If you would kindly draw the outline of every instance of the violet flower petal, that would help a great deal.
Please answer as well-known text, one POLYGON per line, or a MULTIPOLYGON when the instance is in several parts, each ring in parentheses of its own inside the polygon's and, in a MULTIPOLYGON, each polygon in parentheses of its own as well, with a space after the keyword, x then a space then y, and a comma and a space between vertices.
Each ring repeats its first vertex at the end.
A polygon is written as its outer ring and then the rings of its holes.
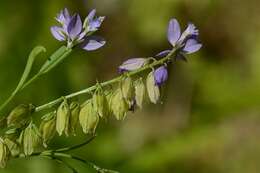
POLYGON ((54 27, 50 27, 52 28, 50 29, 52 34, 56 40, 57 39, 59 41, 65 41, 66 38, 65 37, 62 33, 63 32, 63 28, 56 26, 52 26, 54 27))
POLYGON ((181 35, 181 31, 180 26, 177 20, 175 19, 171 19, 169 23, 168 32, 168 39, 170 43, 174 46, 175 46, 181 35))
POLYGON ((82 45, 82 48, 88 51, 91 51, 96 50, 104 46, 106 42, 102 37, 94 36, 90 36, 88 37, 87 37, 82 45))
POLYGON ((133 59, 129 59, 123 63, 123 64, 119 66, 119 72, 131 71, 136 70, 142 67, 146 64, 147 64, 148 60, 144 58, 131 58, 133 59))
POLYGON ((187 40, 187 41, 184 48, 183 47, 183 51, 187 54, 190 54, 198 51, 202 46, 202 44, 198 43, 197 40, 193 39, 191 39, 187 40))
POLYGON ((82 22, 80 16, 77 14, 73 16, 70 21, 67 28, 68 34, 71 40, 73 40, 77 37, 78 37, 82 30, 82 22))
POLYGON ((157 58, 162 58, 167 56, 171 51, 172 50, 167 50, 163 51, 159 53, 156 55, 154 56, 157 58))
POLYGON ((166 67, 164 66, 160 66, 162 67, 157 68, 154 72, 155 85, 160 86, 166 82, 168 78, 168 72, 166 67))

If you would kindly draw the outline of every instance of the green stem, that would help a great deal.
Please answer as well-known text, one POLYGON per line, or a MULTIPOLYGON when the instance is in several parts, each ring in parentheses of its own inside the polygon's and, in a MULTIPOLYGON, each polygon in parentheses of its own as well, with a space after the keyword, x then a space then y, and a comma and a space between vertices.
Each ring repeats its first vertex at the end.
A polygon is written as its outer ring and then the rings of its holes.
POLYGON ((74 146, 63 148, 56 150, 53 151, 57 152, 66 152, 76 149, 80 148, 88 144, 93 141, 96 136, 97 135, 94 135, 92 136, 84 142, 80 144, 74 146))
MULTIPOLYGON (((69 99, 76 97, 81 95, 90 93, 96 90, 97 87, 102 86, 100 87, 105 87, 116 83, 120 81, 122 77, 123 76, 119 76, 111 80, 101 83, 100 82, 98 86, 96 85, 92 86, 88 88, 62 97, 52 101, 46 104, 36 107, 35 112, 39 112, 51 108, 57 104, 61 103, 64 99, 64 98, 69 99)), ((159 60, 145 66, 139 69, 128 73, 127 75, 129 76, 133 76, 140 73, 145 71, 156 66, 161 65, 170 60, 173 55, 176 51, 176 49, 173 49, 167 56, 159 60)))

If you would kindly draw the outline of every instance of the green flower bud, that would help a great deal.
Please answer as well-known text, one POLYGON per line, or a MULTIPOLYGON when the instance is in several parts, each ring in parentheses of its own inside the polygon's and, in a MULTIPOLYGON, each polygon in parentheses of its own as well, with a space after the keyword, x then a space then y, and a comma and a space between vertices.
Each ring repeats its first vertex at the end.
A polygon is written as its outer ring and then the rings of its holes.
POLYGON ((104 117, 108 115, 108 109, 107 111, 108 105, 108 103, 105 95, 101 89, 99 89, 94 93, 93 98, 93 105, 94 109, 98 114, 100 117, 104 117))
POLYGON ((56 129, 59 135, 61 136, 65 130, 69 122, 70 115, 70 111, 69 106, 66 100, 64 100, 62 104, 59 107, 57 111, 56 125, 56 129))
POLYGON ((74 102, 73 101, 70 105, 70 114, 69 123, 67 127, 66 126, 66 130, 65 132, 67 136, 71 133, 74 135, 76 135, 76 130, 78 123, 79 120, 80 106, 78 103, 74 102))
POLYGON ((129 109, 129 107, 126 101, 123 96, 123 94, 121 90, 122 89, 117 89, 114 94, 112 98, 112 101, 110 106, 111 106, 112 111, 115 116, 117 120, 124 120, 125 117, 127 112, 129 109))
POLYGON ((113 92, 110 92, 106 94, 107 106, 107 111, 106 109, 107 115, 107 116, 113 114, 112 108, 112 104, 113 92))
POLYGON ((140 109, 141 107, 142 109, 143 105, 145 98, 146 94, 146 90, 145 85, 142 78, 139 78, 139 79, 135 81, 134 86, 135 84, 135 98, 137 106, 139 106, 140 109))
POLYGON ((35 108, 33 105, 29 104, 30 105, 22 104, 21 104, 11 111, 11 112, 7 118, 7 123, 8 127, 13 126, 17 127, 21 127, 25 126, 29 122, 31 115, 35 108))
POLYGON ((15 139, 19 138, 21 130, 22 129, 16 128, 10 128, 12 129, 8 129, 5 133, 5 138, 9 138, 11 140, 17 140, 15 139))
POLYGON ((83 106, 80 112, 79 119, 81 125, 84 133, 94 134, 97 126, 99 122, 99 116, 95 110, 94 109, 92 100, 90 100, 83 106))
POLYGON ((160 91, 158 86, 156 85, 155 84, 154 74, 153 73, 155 72, 150 72, 147 77, 146 83, 147 87, 148 96, 149 96, 151 102, 155 104, 158 103, 158 102, 160 98, 160 91))
POLYGON ((47 147, 47 145, 51 139, 55 136, 56 132, 55 127, 56 129, 56 112, 53 112, 48 114, 42 118, 42 121, 40 125, 40 131, 42 138, 44 147, 47 147))
POLYGON ((127 100, 131 100, 133 98, 134 94, 134 89, 132 79, 129 77, 124 78, 121 82, 121 86, 123 97, 127 100))
POLYGON ((2 138, 0 138, 0 166, 1 168, 5 168, 8 160, 9 160, 10 154, 10 152, 7 146, 2 138))
POLYGON ((40 133, 37 127, 31 122, 28 127, 24 130, 23 139, 23 146, 24 154, 27 156, 31 155, 37 148, 41 143, 41 138, 40 133))
POLYGON ((12 156, 15 157, 19 155, 21 151, 20 148, 19 144, 16 142, 15 142, 8 138, 5 138, 4 141, 8 148, 11 153, 12 156))

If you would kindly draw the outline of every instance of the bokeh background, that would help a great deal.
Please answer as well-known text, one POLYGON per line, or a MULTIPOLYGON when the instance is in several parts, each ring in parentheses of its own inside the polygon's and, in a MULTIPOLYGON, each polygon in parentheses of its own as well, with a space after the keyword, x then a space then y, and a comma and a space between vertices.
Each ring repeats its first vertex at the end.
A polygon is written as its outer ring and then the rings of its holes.
MULTIPOLYGON (((204 48, 200 52, 188 57, 189 63, 178 62, 170 66, 170 80, 163 89, 163 105, 147 105, 143 110, 139 110, 134 114, 130 114, 124 122, 118 122, 112 119, 107 122, 102 122, 98 129, 98 137, 89 145, 74 152, 82 157, 92 161, 103 167, 117 170, 124 173, 258 173, 260 169, 260 43, 260 0, 107 0, 46 0, 42 1, 28 0, 0 0, 0 98, 1 102, 11 93, 20 77, 30 51, 35 46, 40 44, 46 47, 48 52, 39 59, 35 67, 35 71, 45 58, 61 45, 51 35, 49 29, 55 22, 54 17, 62 8, 67 7, 74 12, 78 12, 84 17, 91 9, 96 8, 99 14, 107 16, 99 34, 105 37, 108 42, 104 48, 94 52, 87 52, 77 49, 64 63, 29 87, 10 104, 9 110, 14 106, 20 103, 32 103, 40 105, 63 95, 83 89, 95 83, 96 79, 100 81, 109 79, 117 75, 117 66, 124 60, 130 57, 151 56, 169 47, 166 37, 166 31, 169 19, 176 17, 180 22, 183 29, 190 20, 200 29, 200 38, 204 48)), ((7 169, 1 169, 0 173, 17 173, 22 171, 28 173, 41 173, 70 172, 65 168, 51 160, 33 158, 29 159, 10 160, 7 169)), ((66 146, 85 140, 86 136, 79 135, 71 138, 56 138, 51 147, 66 146)), ((70 162, 81 172, 95 172, 76 162, 70 162)), ((87 96, 80 97, 83 101, 87 96)))

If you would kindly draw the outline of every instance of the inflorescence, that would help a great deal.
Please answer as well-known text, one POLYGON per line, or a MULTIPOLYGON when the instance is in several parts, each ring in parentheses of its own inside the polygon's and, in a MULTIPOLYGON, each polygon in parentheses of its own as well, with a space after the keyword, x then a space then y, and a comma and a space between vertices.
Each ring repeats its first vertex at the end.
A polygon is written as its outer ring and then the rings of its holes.
MULTIPOLYGON (((118 69, 120 76, 104 83, 99 83, 85 90, 66 96, 60 98, 43 106, 37 107, 31 104, 22 104, 13 109, 7 117, 3 117, 0 122, 0 127, 5 130, 0 140, 0 167, 5 167, 10 158, 36 156, 44 155, 59 160, 59 152, 55 152, 51 150, 47 150, 49 143, 57 133, 60 137, 64 134, 65 136, 76 135, 78 126, 81 126, 83 132, 95 137, 96 128, 101 120, 113 116, 118 120, 124 120, 128 112, 143 108, 143 105, 149 101, 155 104, 160 101, 160 89, 167 80, 169 75, 167 68, 173 60, 187 60, 185 56, 199 50, 202 46, 198 41, 199 30, 191 22, 182 34, 180 26, 176 18, 169 21, 168 33, 168 40, 172 46, 172 49, 163 51, 153 57, 128 59, 120 65, 118 69), (47 114, 41 118, 41 122, 39 128, 33 120, 33 115, 42 110, 49 110, 47 114), (91 98, 88 98, 84 103, 74 102, 69 99, 87 93, 91 94, 91 98)), ((95 17, 97 10, 92 10, 83 22, 78 14, 71 15, 66 8, 57 15, 56 19, 61 26, 55 26, 51 27, 51 32, 55 39, 67 42, 67 49, 72 49, 77 45, 88 51, 98 49, 105 45, 105 39, 93 35, 100 27, 106 17, 95 17)), ((108 170, 102 169, 105 172, 114 172, 108 170)), ((53 58, 57 62, 58 58, 53 58)), ((60 57, 64 58, 64 54, 60 57)))

